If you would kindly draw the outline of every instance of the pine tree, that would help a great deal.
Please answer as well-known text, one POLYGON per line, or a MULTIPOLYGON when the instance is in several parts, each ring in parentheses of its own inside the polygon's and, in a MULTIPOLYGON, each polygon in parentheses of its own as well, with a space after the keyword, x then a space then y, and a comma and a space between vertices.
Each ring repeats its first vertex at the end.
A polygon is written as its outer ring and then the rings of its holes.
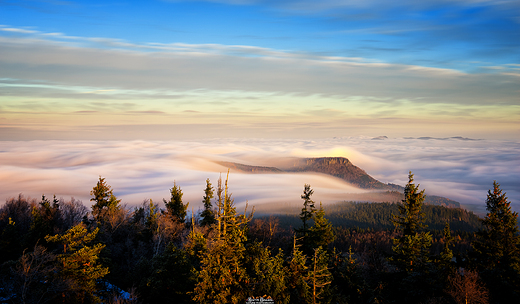
POLYGON ((511 210, 511 203, 507 201, 506 194, 501 192, 500 185, 495 182, 493 184, 493 190, 489 190, 487 195, 486 208, 488 212, 482 223, 484 228, 476 233, 476 239, 472 244, 474 251, 474 258, 478 268, 481 272, 483 279, 489 283, 493 298, 497 301, 506 301, 506 296, 520 296, 520 240, 519 229, 517 225, 518 213, 511 210))
POLYGON ((210 182, 209 177, 206 181, 206 185, 205 194, 203 198, 204 209, 200 215, 201 215, 202 219, 200 223, 201 226, 210 226, 216 224, 216 221, 211 200, 214 196, 213 188, 210 182))
POLYGON ((184 223, 187 214, 187 210, 189 203, 183 205, 182 198, 183 194, 181 189, 174 181, 174 186, 170 190, 171 196, 169 201, 163 200, 166 206, 168 213, 181 222, 184 223))
POLYGON ((423 268, 429 261, 428 255, 432 240, 430 233, 422 230, 427 226, 424 223, 424 214, 422 211, 422 206, 425 198, 424 194, 424 190, 418 191, 419 185, 413 184, 413 175, 410 171, 409 176, 409 181, 405 188, 404 192, 405 198, 399 206, 399 215, 394 215, 393 221, 396 228, 401 231, 402 235, 394 239, 392 249, 395 254, 394 260, 400 269, 409 272, 423 268))
POLYGON ((104 267, 98 263, 100 251, 106 246, 101 244, 89 245, 95 238, 99 230, 99 227, 89 233, 80 223, 66 231, 63 235, 45 236, 46 241, 50 243, 56 243, 62 246, 62 250, 58 257, 61 264, 60 276, 69 283, 69 289, 67 293, 70 301, 77 303, 90 303, 99 302, 99 298, 94 294, 97 290, 96 281, 102 278, 109 273, 108 267, 104 267))

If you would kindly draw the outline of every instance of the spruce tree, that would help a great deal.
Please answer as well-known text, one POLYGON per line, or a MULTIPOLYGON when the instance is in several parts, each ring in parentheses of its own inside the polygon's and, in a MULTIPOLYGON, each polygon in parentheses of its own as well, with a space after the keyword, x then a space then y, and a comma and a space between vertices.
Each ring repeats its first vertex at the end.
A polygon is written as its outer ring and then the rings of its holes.
POLYGON ((27 242, 31 245, 36 245, 37 243, 41 243, 45 244, 44 237, 47 235, 55 233, 58 228, 58 224, 60 217, 60 213, 58 201, 54 195, 53 204, 42 194, 42 199, 38 206, 32 206, 32 214, 33 220, 31 224, 28 236, 29 241, 27 242))
POLYGON ((302 303, 312 303, 312 291, 309 282, 310 276, 309 278, 308 258, 299 248, 299 247, 296 243, 296 237, 294 240, 294 244, 292 253, 288 261, 288 284, 290 295, 290 303, 298 304, 302 303))
MULTIPOLYGON (((331 272, 333 276, 334 288, 334 293, 333 295, 335 303, 356 303, 369 302, 367 301, 363 301, 362 296, 366 296, 370 294, 368 290, 365 278, 370 278, 371 276, 365 267, 360 267, 359 262, 354 257, 351 246, 349 248, 348 254, 345 254, 338 252, 334 249, 332 253, 331 262, 332 267, 331 272)), ((379 303, 377 295, 373 294, 372 303, 379 303)))
POLYGON ((198 303, 243 303, 249 295, 247 294, 249 277, 245 267, 246 259, 247 223, 252 219, 252 213, 247 217, 245 213, 238 215, 234 206, 234 201, 229 193, 227 179, 223 190, 221 179, 219 179, 217 191, 219 198, 219 211, 217 214, 218 230, 215 239, 211 240, 207 250, 202 256, 198 282, 195 288, 193 300, 198 303))
POLYGON ((175 218, 179 220, 180 222, 184 223, 187 214, 187 210, 189 203, 183 205, 182 198, 183 194, 180 186, 176 185, 174 180, 174 186, 170 190, 171 196, 169 201, 163 200, 163 201, 166 206, 167 212, 175 218))
POLYGON ((300 216, 300 220, 301 218, 303 225, 302 230, 304 233, 308 233, 309 227, 308 221, 312 219, 316 211, 315 204, 315 203, 311 198, 312 194, 313 196, 314 191, 309 184, 305 184, 304 187, 304 192, 301 196, 301 197, 304 201, 304 206, 301 211, 300 216))
POLYGON ((423 268, 429 261, 428 255, 432 240, 430 233, 423 230, 426 226, 424 223, 424 215, 422 208, 425 197, 424 190, 418 192, 419 186, 414 184, 413 174, 409 172, 409 181, 406 186, 404 192, 405 198, 399 206, 399 215, 394 215, 393 221, 396 228, 401 232, 401 236, 394 239, 392 249, 395 255, 394 260, 399 269, 409 272, 423 268))
POLYGON ((450 226, 447 220, 443 232, 443 246, 442 250, 439 255, 435 256, 433 267, 434 272, 432 273, 430 286, 431 284, 430 290, 436 294, 440 294, 446 287, 450 277, 456 276, 456 271, 455 264, 452 260, 454 255, 451 248, 453 240, 453 238, 451 235, 450 226))
POLYGON ((210 182, 209 177, 206 181, 206 188, 204 192, 205 194, 203 198, 204 209, 200 215, 201 215, 202 219, 200 223, 201 226, 210 226, 216 224, 215 214, 214 213, 212 205, 211 200, 214 196, 214 193, 212 185, 210 182))
POLYGON ((311 237, 310 244, 312 248, 321 248, 327 250, 328 245, 333 242, 334 238, 334 233, 332 228, 332 224, 325 217, 325 212, 323 208, 321 201, 320 203, 320 207, 313 217, 314 221, 314 225, 310 229, 310 235, 311 237))
POLYGON ((391 260, 397 268, 398 271, 394 273, 392 278, 389 283, 396 284, 392 289, 399 293, 401 303, 419 303, 425 301, 431 294, 433 282, 430 275, 432 266, 429 255, 429 251, 432 241, 432 237, 430 233, 425 231, 424 216, 422 208, 425 197, 424 190, 419 191, 419 186, 414 184, 413 174, 409 172, 409 180, 404 191, 404 200, 398 206, 399 214, 393 216, 393 221, 397 231, 400 235, 393 239, 393 244, 392 249, 394 254, 391 260))
POLYGON ((120 210, 120 200, 116 198, 110 185, 107 184, 104 178, 100 176, 98 181, 95 187, 91 190, 90 194, 93 196, 90 200, 96 202, 92 207, 92 214, 98 222, 103 223, 108 220, 111 214, 120 210))
POLYGON ((507 201, 506 193, 503 193, 496 181, 493 184, 493 189, 488 191, 486 206, 488 213, 482 222, 483 228, 476 233, 476 239, 472 244, 474 251, 474 260, 484 279, 488 283, 492 293, 491 295, 494 301, 500 302, 507 301, 508 296, 520 297, 520 240, 519 229, 517 225, 518 213, 511 210, 511 203, 507 201))
POLYGON ((436 262, 437 265, 445 275, 449 275, 452 268, 452 263, 451 261, 453 257, 453 253, 450 247, 454 237, 451 236, 450 226, 447 220, 443 232, 443 236, 444 242, 443 249, 439 256, 438 260, 436 262))
POLYGON ((275 303, 284 304, 288 304, 290 299, 288 287, 288 270, 284 265, 284 258, 283 251, 279 249, 278 254, 273 256, 269 248, 264 246, 258 241, 248 245, 246 250, 247 260, 246 268, 248 269, 250 277, 247 282, 250 295, 256 297, 271 297, 275 303))
POLYGON ((148 213, 146 214, 145 225, 146 229, 148 229, 150 233, 150 235, 153 235, 153 232, 157 230, 158 228, 159 209, 157 205, 153 203, 152 199, 150 199, 147 208, 148 213))
POLYGON ((196 281, 196 272, 189 258, 189 254, 184 250, 176 247, 170 243, 164 252, 154 257, 148 267, 148 272, 144 277, 140 278, 140 283, 138 289, 140 303, 190 303, 191 293, 193 291, 196 281))

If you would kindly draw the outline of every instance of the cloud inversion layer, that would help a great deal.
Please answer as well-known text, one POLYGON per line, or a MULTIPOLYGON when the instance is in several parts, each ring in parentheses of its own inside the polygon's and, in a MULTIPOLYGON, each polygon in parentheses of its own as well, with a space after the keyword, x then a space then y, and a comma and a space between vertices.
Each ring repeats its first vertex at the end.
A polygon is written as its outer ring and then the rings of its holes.
MULTIPOLYGON (((185 199, 196 208, 200 207, 206 178, 216 184, 220 172, 225 174, 227 169, 214 163, 215 160, 233 161, 251 165, 274 166, 286 157, 306 157, 339 156, 346 157, 380 181, 406 185, 408 170, 414 171, 416 183, 429 194, 443 196, 459 201, 467 207, 480 213, 484 212, 486 193, 495 179, 500 183, 516 210, 520 209, 520 193, 515 185, 520 177, 519 144, 514 142, 475 140, 465 140, 461 138, 439 139, 396 139, 374 140, 367 138, 358 137, 310 141, 286 140, 216 140, 205 142, 151 142, 143 141, 121 142, 81 142, 53 141, 5 142, 0 155, 1 170, 0 181, 0 195, 5 198, 15 196, 20 193, 36 198, 43 194, 67 198, 71 196, 89 203, 89 192, 101 174, 113 186, 116 195, 122 198, 124 203, 135 206, 150 197, 158 203, 163 198, 168 198, 174 180, 183 189, 185 199)), ((247 201, 252 205, 260 205, 266 203, 298 204, 303 185, 309 182, 315 191, 315 200, 330 203, 349 199, 349 194, 366 192, 335 178, 317 174, 244 174, 230 172, 230 189, 239 207, 247 201)))

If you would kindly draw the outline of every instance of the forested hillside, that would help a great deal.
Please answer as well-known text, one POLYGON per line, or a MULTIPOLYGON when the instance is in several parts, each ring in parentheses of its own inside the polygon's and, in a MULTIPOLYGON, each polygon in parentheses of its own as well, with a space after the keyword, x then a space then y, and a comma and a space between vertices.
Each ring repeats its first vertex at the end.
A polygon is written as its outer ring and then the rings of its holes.
POLYGON ((511 299, 520 296, 520 238, 516 224, 517 214, 511 211, 510 204, 496 182, 490 191, 486 202, 488 213, 483 220, 464 210, 424 204, 424 190, 418 190, 411 173, 401 202, 397 204, 343 202, 325 207, 314 203, 312 186, 304 185, 301 205, 289 215, 255 216, 253 208, 237 211, 227 180, 218 180, 214 187, 208 179, 201 191, 203 210, 191 217, 189 203, 184 202, 182 188, 174 183, 169 197, 159 204, 150 200, 135 208, 125 208, 105 179, 101 177, 91 192, 92 207, 87 209, 80 201, 43 197, 39 200, 20 197, 9 199, 0 209, 0 303, 252 303, 261 299, 273 303, 509 303, 511 299))
MULTIPOLYGON (((393 229, 392 214, 398 214, 398 204, 392 203, 341 202, 332 205, 328 205, 324 207, 327 217, 334 227, 371 229, 382 230, 393 229)), ((458 208, 449 208, 442 206, 425 204, 423 208, 425 224, 432 230, 442 230, 447 222, 453 230, 467 232, 474 232, 481 228, 481 221, 478 216, 472 212, 458 208)), ((284 227, 296 227, 301 224, 298 214, 275 215, 284 227)))

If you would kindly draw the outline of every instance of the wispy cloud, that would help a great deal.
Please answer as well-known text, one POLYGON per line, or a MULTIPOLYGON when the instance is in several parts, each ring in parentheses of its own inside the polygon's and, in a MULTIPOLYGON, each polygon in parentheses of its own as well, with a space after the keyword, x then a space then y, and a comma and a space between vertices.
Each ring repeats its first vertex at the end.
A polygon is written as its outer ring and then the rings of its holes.
MULTIPOLYGON (((185 130, 197 134, 207 124, 219 125, 218 130, 236 137, 238 132, 266 130, 266 134, 275 134, 283 129, 283 134, 298 134, 295 130, 317 135, 318 131, 338 135, 355 130, 361 134, 371 134, 385 128, 393 135, 391 129, 401 129, 401 135, 418 135, 442 121, 442 126, 436 127, 433 136, 453 136, 447 130, 470 136, 485 129, 484 135, 505 138, 516 132, 514 125, 520 115, 518 66, 514 63, 501 64, 475 63, 480 66, 492 66, 481 73, 468 73, 452 69, 380 62, 361 57, 330 56, 313 53, 244 45, 168 43, 134 43, 118 39, 75 37, 22 28, 13 35, 0 35, 0 98, 6 126, 13 132, 4 132, 0 137, 7 140, 29 131, 21 138, 69 138, 68 129, 77 128, 80 139, 93 138, 98 130, 109 130, 99 136, 110 136, 118 126, 151 124, 148 128, 140 128, 138 138, 147 138, 141 130, 149 130, 157 136, 157 125, 168 125, 165 129, 174 128, 171 115, 175 115, 175 125, 199 125, 185 130), (53 121, 56 127, 62 125, 61 135, 38 134, 38 129, 47 130, 53 121), (128 121, 129 115, 143 115, 138 124, 128 121), (100 114, 91 121, 83 111, 95 111, 100 114), (22 126, 17 113, 26 113, 27 125, 22 126), (189 111, 197 111, 199 120, 192 120, 189 111), (389 118, 394 120, 391 127, 386 127, 389 118), (111 121, 110 127, 103 121, 111 121)), ((14 27, 0 26, 0 32, 11 33, 14 27)))
MULTIPOLYGON (((162 52, 128 51, 116 49, 74 48, 23 39, 4 39, 0 41, 2 45, 2 70, 7 74, 20 79, 44 79, 58 83, 80 83, 84 86, 99 87, 116 87, 120 89, 164 89, 173 87, 179 90, 189 90, 198 89, 260 91, 351 96, 369 96, 399 98, 426 97, 425 102, 442 102, 448 99, 450 103, 486 104, 491 103, 516 104, 518 79, 505 73, 489 75, 467 74, 455 70, 386 63, 374 63, 358 58, 326 57, 244 46, 174 44, 162 52), (27 43, 33 46, 28 49, 27 43)), ((108 92, 107 89, 95 89, 89 92, 108 92)))

